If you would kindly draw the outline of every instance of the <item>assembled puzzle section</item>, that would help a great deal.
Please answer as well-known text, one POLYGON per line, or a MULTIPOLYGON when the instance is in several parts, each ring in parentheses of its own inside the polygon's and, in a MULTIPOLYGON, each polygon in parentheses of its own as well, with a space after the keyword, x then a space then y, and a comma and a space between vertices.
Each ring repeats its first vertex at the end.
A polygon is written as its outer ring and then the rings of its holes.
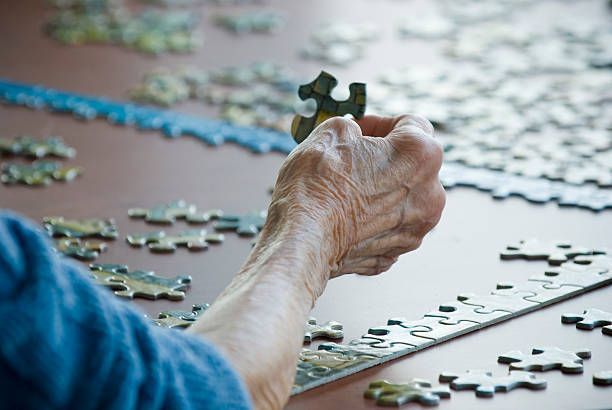
POLYGON ((220 234, 210 234, 205 230, 187 230, 174 234, 168 234, 164 231, 159 231, 142 234, 131 234, 126 237, 127 242, 134 247, 141 247, 147 245, 150 251, 161 253, 172 253, 180 246, 186 247, 189 251, 200 251, 208 249, 210 243, 217 244, 224 242, 224 235, 220 234))
POLYGON ((156 300, 154 299, 164 298, 177 301, 185 299, 185 292, 188 288, 192 280, 191 276, 177 276, 173 278, 164 278, 156 275, 152 272, 146 271, 129 271, 128 266, 119 264, 91 264, 90 269, 93 277, 98 284, 109 288, 114 291, 115 295, 131 299, 138 297, 156 300))
MULTIPOLYGON (((297 366, 297 374, 292 392, 295 394, 355 373, 399 357, 404 356, 464 334, 516 317, 612 283, 612 259, 606 254, 582 254, 575 256, 571 252, 566 262, 544 269, 550 276, 543 274, 535 276, 526 281, 500 285, 488 295, 462 294, 458 296, 457 301, 441 304, 437 310, 428 313, 420 319, 411 321, 404 318, 390 318, 385 326, 371 327, 366 335, 345 344, 327 343, 320 345, 317 351, 307 350, 303 351, 297 366), (322 350, 333 353, 334 361, 319 354, 322 350)), ((590 356, 586 350, 566 351, 551 347, 534 350, 533 355, 526 355, 519 352, 510 352, 499 357, 501 362, 511 363, 511 369, 522 370, 543 370, 558 368, 566 372, 579 371, 582 367, 582 359, 590 356)), ((541 259, 554 263, 556 258, 550 258, 558 252, 557 247, 549 247, 548 253, 541 255, 541 259)), ((510 389, 517 386, 508 383, 499 389, 510 389)), ((534 380, 534 386, 542 384, 534 380)), ((510 383, 510 378, 502 381, 510 383)))
POLYGON ((143 219, 147 222, 155 224, 174 224, 177 219, 184 219, 186 222, 194 224, 204 224, 223 215, 223 211, 216 209, 203 212, 198 210, 196 206, 183 200, 178 200, 167 203, 157 204, 149 208, 129 208, 128 215, 132 218, 143 219))
POLYGON ((481 370, 469 370, 463 373, 444 372, 439 377, 439 382, 450 382, 450 387, 454 390, 474 390, 477 397, 493 397, 496 392, 509 392, 517 388, 527 388, 533 390, 541 390, 546 388, 547 382, 541 379, 537 379, 534 373, 523 371, 512 371, 508 374, 503 376, 493 376, 492 372, 481 370))
POLYGON ((160 312, 157 319, 153 319, 152 322, 159 327, 170 328, 186 328, 194 324, 209 307, 209 304, 196 304, 192 306, 192 311, 183 311, 179 310, 165 311, 160 312))
POLYGON ((525 354, 519 351, 511 351, 499 356, 497 360, 501 363, 509 363, 511 370, 544 371, 559 369, 564 373, 583 373, 583 359, 587 359, 591 357, 591 352, 587 349, 572 350, 572 351, 561 349, 556 347, 533 348, 531 355, 525 354))

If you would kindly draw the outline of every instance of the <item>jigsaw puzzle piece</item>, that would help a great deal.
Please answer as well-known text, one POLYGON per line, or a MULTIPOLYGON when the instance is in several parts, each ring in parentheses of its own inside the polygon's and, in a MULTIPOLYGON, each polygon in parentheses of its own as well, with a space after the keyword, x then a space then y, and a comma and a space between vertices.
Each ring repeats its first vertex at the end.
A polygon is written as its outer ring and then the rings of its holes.
POLYGON ((433 311, 426 314, 425 317, 433 317, 441 319, 438 323, 449 325, 455 325, 465 321, 481 324, 500 321, 512 314, 508 312, 496 310, 489 313, 484 313, 480 311, 477 311, 475 306, 468 305, 457 301, 452 301, 440 305, 437 311, 433 311))
POLYGON ((105 252, 107 248, 107 244, 105 242, 96 240, 90 240, 84 241, 78 238, 63 238, 55 241, 55 248, 64 255, 78 259, 90 261, 96 259, 100 253, 105 252))
POLYGON ((513 313, 538 304, 524 298, 534 296, 536 295, 532 292, 517 291, 516 293, 509 295, 489 294, 491 295, 479 295, 467 293, 459 295, 457 298, 461 303, 475 307, 476 312, 487 313, 491 313, 495 311, 501 311, 513 313))
POLYGON ((607 255, 593 255, 595 256, 583 257, 579 256, 575 260, 564 263, 561 266, 548 269, 544 274, 533 276, 528 280, 532 281, 543 282, 545 288, 554 289, 569 285, 584 288, 612 283, 612 259, 607 255))
POLYGON ((140 297, 154 300, 160 298, 165 298, 171 300, 183 300, 185 296, 184 290, 188 288, 192 280, 190 276, 177 276, 173 278, 165 278, 157 276, 152 272, 138 271, 129 271, 127 265, 115 264, 91 264, 90 269, 98 284, 111 288, 117 296, 129 298, 140 297))
MULTIPOLYGON (((435 339, 413 334, 413 332, 419 330, 426 333, 432 331, 431 327, 423 325, 418 325, 411 326, 406 322, 402 322, 402 319, 395 320, 391 319, 386 326, 381 326, 370 328, 367 334, 362 336, 362 341, 373 340, 370 344, 374 347, 380 347, 385 348, 397 345, 403 345, 407 348, 413 348, 433 344, 435 339), (407 327, 402 326, 405 323, 407 327)), ((437 322, 434 318, 432 322, 437 322)))
POLYGON ((331 342, 321 344, 318 348, 320 350, 326 350, 341 353, 347 356, 373 356, 377 358, 382 358, 403 350, 405 346, 397 345, 386 348, 374 347, 368 343, 362 343, 361 339, 351 340, 348 345, 344 344, 339 344, 331 342))
POLYGON ((411 332, 413 336, 421 337, 441 342, 455 336, 467 333, 479 327, 478 323, 467 321, 461 321, 456 324, 452 325, 440 323, 440 318, 435 317, 426 316, 416 321, 409 321, 403 318, 393 318, 388 320, 387 324, 401 326, 407 329, 413 329, 411 332))
POLYGON ((583 359, 587 359, 591 357, 591 352, 587 349, 581 349, 573 351, 564 350, 557 347, 545 347, 543 348, 534 348, 531 355, 527 355, 519 351, 510 351, 498 357, 498 362, 510 364, 510 369, 524 370, 529 371, 533 370, 538 371, 546 371, 555 369, 559 369, 564 373, 583 373, 583 359))
POLYGON ((24 184, 32 186, 48 186, 53 180, 60 181, 71 181, 81 174, 82 169, 77 167, 62 166, 60 163, 52 161, 44 161, 36 161, 31 164, 24 164, 6 163, 2 165, 2 173, 0 180, 6 184, 24 184))
POLYGON ((61 158, 73 158, 76 154, 76 150, 64 144, 63 140, 58 137, 49 137, 42 139, 38 139, 27 136, 20 136, 11 141, 4 139, 0 139, 0 154, 7 154, 38 158, 42 158, 48 156, 53 156, 61 158))
POLYGON ((546 388, 547 384, 546 380, 537 379, 534 373, 523 371, 511 371, 508 375, 502 376, 493 376, 491 372, 480 370, 469 370, 460 374, 445 372, 439 375, 439 382, 450 382, 450 387, 454 390, 474 390, 477 397, 493 397, 496 392, 507 392, 521 387, 536 390, 541 390, 546 388))
POLYGON ((191 312, 178 310, 168 311, 164 311, 159 314, 157 319, 153 319, 152 322, 159 327, 172 328, 187 328, 197 321, 204 312, 209 308, 210 304, 194 304, 191 312))
POLYGON ((222 215, 214 226, 214 229, 220 231, 232 230, 242 236, 255 236, 263 227, 265 223, 267 215, 267 211, 263 211, 259 212, 255 212, 244 215, 222 215))
POLYGON ((506 282, 497 284, 497 288, 492 294, 504 296, 524 295, 531 292, 534 296, 522 296, 527 300, 538 304, 562 300, 567 294, 579 289, 579 287, 567 285, 554 289, 552 289, 545 287, 546 282, 528 280, 527 281, 516 284, 506 282))
POLYGON ((147 222, 159 224, 172 224, 176 222, 176 219, 184 219, 190 223, 205 223, 212 219, 222 216, 223 212, 220 210, 211 210, 204 212, 198 212, 196 205, 186 203, 183 199, 164 204, 157 204, 150 208, 132 208, 128 210, 128 215, 133 218, 144 218, 147 222))
POLYGON ((323 324, 317 324, 317 319, 310 317, 305 325, 304 336, 304 343, 309 343, 313 340, 317 338, 340 339, 344 337, 343 327, 341 323, 333 321, 329 321, 323 324))
POLYGON ((133 246, 139 247, 147 245, 150 250, 154 252, 174 252, 180 246, 184 246, 191 251, 197 251, 204 250, 208 248, 209 243, 220 243, 224 241, 224 235, 220 234, 208 234, 206 230, 186 230, 173 235, 168 235, 163 231, 159 231, 143 234, 133 234, 126 237, 127 242, 133 246))
POLYGON ((349 88, 350 94, 348 99, 344 101, 337 101, 331 97, 332 90, 337 86, 338 82, 335 77, 323 70, 314 81, 300 86, 298 90, 299 97, 303 100, 314 99, 317 105, 317 108, 314 115, 310 117, 304 117, 298 114, 294 118, 291 127, 291 133, 298 144, 307 138, 314 128, 327 119, 336 116, 343 116, 349 114, 358 119, 364 116, 366 105, 366 85, 363 83, 350 83, 349 88))
POLYGON ((592 308, 583 311, 581 314, 571 314, 573 313, 563 314, 561 319, 562 323, 568 323, 572 324, 575 323, 578 329, 588 330, 592 330, 597 327, 602 327, 602 333, 606 335, 612 335, 612 313, 597 309, 592 308))
POLYGON ((415 402, 427 406, 435 406, 439 404, 441 398, 450 398, 450 392, 448 388, 442 387, 432 388, 432 384, 427 381, 419 379, 413 379, 407 383, 394 384, 384 380, 377 381, 370 383, 368 389, 364 392, 364 397, 376 400, 376 404, 382 406, 393 406, 398 407, 408 403, 415 402))
POLYGON ((577 247, 568 242, 557 241, 555 242, 544 242, 537 239, 530 239, 528 240, 522 240, 515 244, 508 245, 505 250, 500 253, 500 258, 504 260, 522 259, 529 260, 547 260, 550 265, 557 266, 579 255, 592 255, 603 254, 607 253, 603 250, 581 247, 577 247))
POLYGON ((87 219, 66 219, 63 217, 43 217, 43 226, 50 236, 55 237, 62 236, 72 238, 99 237, 106 239, 115 239, 118 235, 118 231, 113 219, 99 219, 95 218, 87 219))
POLYGON ((303 349, 299 356, 297 366, 292 393, 295 394, 303 391, 306 386, 318 381, 328 381, 337 379, 346 375, 354 373, 362 369, 364 365, 376 362, 377 356, 361 355, 350 356, 338 351, 317 350, 303 349))
POLYGON ((609 371, 601 371, 593 374, 593 384, 603 386, 608 386, 612 385, 612 370, 607 370, 609 371))

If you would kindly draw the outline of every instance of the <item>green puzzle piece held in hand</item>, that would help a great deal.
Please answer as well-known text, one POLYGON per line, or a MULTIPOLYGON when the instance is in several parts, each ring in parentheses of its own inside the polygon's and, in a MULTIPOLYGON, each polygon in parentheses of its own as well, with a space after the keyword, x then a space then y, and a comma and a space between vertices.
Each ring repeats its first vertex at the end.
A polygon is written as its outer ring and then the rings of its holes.
POLYGON ((291 133, 298 144, 305 140, 315 127, 324 121, 335 116, 343 116, 347 114, 351 114, 358 119, 362 118, 365 113, 366 105, 366 85, 363 83, 352 83, 349 85, 350 95, 348 99, 343 101, 337 101, 331 97, 332 90, 337 86, 338 82, 335 77, 323 70, 314 81, 300 86, 298 90, 298 95, 302 100, 313 99, 316 101, 317 107, 315 114, 310 117, 304 117, 298 114, 294 118, 291 127, 291 133))

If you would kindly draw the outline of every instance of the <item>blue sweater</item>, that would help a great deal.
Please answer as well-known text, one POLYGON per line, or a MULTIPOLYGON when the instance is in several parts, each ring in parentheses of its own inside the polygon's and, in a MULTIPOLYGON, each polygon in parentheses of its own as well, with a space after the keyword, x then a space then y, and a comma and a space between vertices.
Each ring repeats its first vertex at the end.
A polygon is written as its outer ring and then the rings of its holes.
POLYGON ((94 284, 85 272, 70 261, 57 255, 50 247, 47 238, 39 229, 10 213, 0 212, 0 409, 250 409, 249 397, 241 381, 218 350, 198 336, 153 326, 127 302, 115 297, 106 289, 94 284))

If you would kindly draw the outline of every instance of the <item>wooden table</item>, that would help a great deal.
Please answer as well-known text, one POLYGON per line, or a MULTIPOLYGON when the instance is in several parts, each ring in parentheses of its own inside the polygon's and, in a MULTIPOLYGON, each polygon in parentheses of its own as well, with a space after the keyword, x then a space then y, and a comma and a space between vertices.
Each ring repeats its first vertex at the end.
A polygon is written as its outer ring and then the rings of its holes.
MULTIPOLYGON (((268 190, 284 157, 279 154, 255 155, 238 146, 209 147, 189 137, 169 141, 155 132, 139 132, 133 128, 113 126, 101 120, 81 122, 69 116, 0 105, 2 136, 26 134, 37 136, 60 135, 79 152, 71 163, 84 166, 85 174, 75 182, 38 189, 0 186, 0 207, 12 209, 38 221, 45 215, 115 218, 122 234, 97 261, 125 263, 134 268, 151 269, 163 275, 192 274, 194 284, 183 302, 135 300, 136 304, 150 316, 167 309, 189 309, 193 303, 212 302, 239 268, 250 249, 250 241, 228 233, 225 243, 200 254, 181 250, 171 255, 153 255, 146 249, 133 249, 123 240, 125 234, 155 229, 127 216, 127 208, 182 198, 206 208, 220 208, 232 213, 266 208, 269 197, 268 190)), ((347 276, 331 281, 312 314, 320 320, 338 320, 345 325, 346 341, 364 334, 369 327, 383 324, 390 317, 416 318, 462 292, 488 292, 500 281, 520 281, 543 270, 544 262, 500 262, 498 252, 505 244, 523 238, 568 239, 580 245, 611 246, 612 212, 594 213, 583 210, 558 208, 555 204, 531 205, 520 199, 494 201, 486 194, 467 189, 449 191, 445 213, 437 229, 428 236, 419 250, 405 256, 387 273, 378 277, 347 276)), ((269 6, 285 11, 289 23, 281 35, 235 37, 211 26, 208 18, 213 7, 205 8, 203 30, 206 44, 195 54, 153 58, 114 46, 64 47, 45 36, 41 29, 48 11, 40 1, 0 2, 0 78, 126 100, 126 91, 139 81, 143 72, 161 66, 196 65, 206 69, 265 60, 286 64, 308 77, 315 77, 321 65, 297 59, 297 51, 317 23, 333 19, 378 22, 383 40, 367 50, 367 58, 345 69, 327 67, 342 80, 371 80, 381 68, 420 62, 423 57, 436 61, 424 44, 399 43, 385 16, 395 17, 426 7, 425 2, 381 1, 369 8, 370 2, 275 2, 269 6)), ((612 311, 611 290, 604 288, 366 371, 291 398, 288 409, 375 408, 374 404, 361 396, 368 383, 379 378, 401 381, 416 377, 436 381, 440 371, 460 371, 472 368, 503 372, 508 366, 495 363, 498 355, 509 350, 555 345, 567 348, 589 347, 594 357, 586 362, 584 375, 568 376, 555 371, 540 375, 550 383, 546 391, 520 390, 488 400, 475 398, 472 392, 456 392, 441 408, 465 409, 490 408, 600 408, 612 406, 612 388, 599 388, 590 383, 593 371, 612 369, 611 339, 596 331, 584 332, 560 323, 560 314, 594 307, 612 311)), ((595 16, 600 9, 584 2, 561 8, 595 16)), ((185 112, 212 115, 198 103, 185 103, 176 109, 185 112)), ((548 3, 536 8, 540 15, 557 5, 548 3)), ((186 226, 180 222, 169 229, 176 232, 186 226)), ((282 338, 282 328, 269 336, 282 338)))

